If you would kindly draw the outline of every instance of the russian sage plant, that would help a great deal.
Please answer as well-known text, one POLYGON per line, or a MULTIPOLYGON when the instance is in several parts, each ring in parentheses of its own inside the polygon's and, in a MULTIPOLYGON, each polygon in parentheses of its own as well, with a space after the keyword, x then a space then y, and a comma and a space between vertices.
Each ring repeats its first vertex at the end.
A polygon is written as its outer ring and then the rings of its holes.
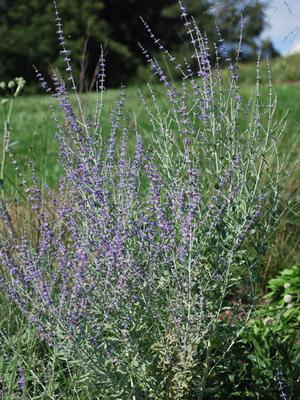
POLYGON ((109 134, 103 132, 103 105, 105 74, 105 59, 100 56, 97 89, 98 97, 94 117, 88 117, 84 112, 72 74, 70 54, 66 47, 61 20, 55 4, 57 32, 62 56, 66 64, 67 84, 58 74, 54 74, 52 88, 36 70, 42 88, 56 98, 64 117, 64 123, 52 110, 56 122, 61 164, 64 171, 58 191, 44 189, 48 196, 42 196, 39 184, 33 172, 33 183, 26 194, 35 218, 34 233, 30 235, 26 226, 18 236, 7 224, 1 232, 1 258, 5 273, 1 285, 48 344, 57 346, 71 359, 79 360, 90 377, 94 398, 143 399, 202 399, 205 395, 207 379, 218 363, 223 361, 242 331, 254 305, 255 285, 255 268, 265 251, 270 229, 276 215, 278 188, 278 172, 276 142, 283 124, 272 122, 275 104, 270 82, 266 103, 260 98, 258 61, 257 84, 254 96, 248 102, 241 97, 238 81, 239 44, 235 59, 228 56, 221 37, 211 53, 206 37, 180 3, 181 17, 189 35, 193 56, 181 66, 155 36, 146 22, 141 20, 161 52, 182 76, 181 82, 174 83, 156 59, 140 44, 141 50, 165 91, 158 97, 156 87, 139 91, 154 144, 149 148, 143 144, 141 122, 133 116, 133 124, 126 118, 124 88, 111 112, 111 128, 109 134), (128 142, 135 137, 135 149, 133 153, 128 150, 128 142), (70 83, 75 96, 69 97, 67 87, 70 83), (77 101, 76 112, 71 103, 71 97, 77 101))

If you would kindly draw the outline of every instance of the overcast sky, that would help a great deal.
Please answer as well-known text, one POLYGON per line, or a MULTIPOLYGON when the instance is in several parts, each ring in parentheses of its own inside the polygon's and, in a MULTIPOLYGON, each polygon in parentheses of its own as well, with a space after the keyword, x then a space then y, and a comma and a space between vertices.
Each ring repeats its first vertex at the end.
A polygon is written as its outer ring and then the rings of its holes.
POLYGON ((278 50, 283 54, 294 48, 295 46, 299 47, 300 52, 300 0, 266 0, 267 8, 267 16, 270 27, 266 29, 262 36, 265 37, 270 37, 276 48, 278 50))

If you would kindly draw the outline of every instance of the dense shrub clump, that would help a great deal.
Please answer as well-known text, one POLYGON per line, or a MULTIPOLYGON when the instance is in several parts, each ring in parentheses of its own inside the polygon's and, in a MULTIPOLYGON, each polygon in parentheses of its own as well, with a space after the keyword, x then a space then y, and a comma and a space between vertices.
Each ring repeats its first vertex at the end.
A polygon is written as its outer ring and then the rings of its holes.
POLYGON ((50 192, 46 186, 41 188, 33 171, 32 184, 27 193, 33 216, 34 231, 26 226, 16 229, 4 213, 4 226, 1 232, 1 259, 6 271, 1 285, 49 346, 57 346, 69 359, 79 360, 90 381, 90 390, 96 398, 175 399, 200 399, 205 396, 208 379, 220 362, 224 362, 242 331, 254 305, 255 267, 266 249, 269 232, 276 217, 278 186, 278 165, 270 169, 282 125, 271 122, 275 105, 271 87, 267 104, 262 103, 259 94, 259 65, 258 61, 256 92, 251 101, 245 102, 239 94, 238 67, 241 45, 238 46, 235 60, 228 57, 220 36, 212 55, 206 38, 181 4, 181 17, 189 35, 194 57, 181 66, 155 36, 144 20, 146 29, 170 63, 182 76, 181 84, 173 84, 171 78, 141 44, 141 50, 165 91, 164 104, 157 103, 154 89, 149 86, 149 93, 140 93, 151 128, 153 145, 149 148, 144 146, 139 121, 134 117, 129 120, 125 110, 125 93, 123 89, 111 113, 111 128, 107 141, 102 130, 102 112, 104 95, 105 61, 100 57, 97 87, 98 99, 94 116, 90 117, 84 113, 72 74, 70 53, 66 48, 61 20, 56 9, 57 33, 68 76, 67 85, 57 73, 53 77, 53 87, 49 86, 37 70, 37 76, 43 88, 56 98, 64 117, 64 122, 52 111, 56 122, 61 164, 64 171, 58 192, 50 192), (78 107, 73 108, 67 89, 70 82, 78 107), (228 77, 219 71, 221 56, 228 65, 228 77), (128 152, 128 141, 136 140, 134 153, 128 152))

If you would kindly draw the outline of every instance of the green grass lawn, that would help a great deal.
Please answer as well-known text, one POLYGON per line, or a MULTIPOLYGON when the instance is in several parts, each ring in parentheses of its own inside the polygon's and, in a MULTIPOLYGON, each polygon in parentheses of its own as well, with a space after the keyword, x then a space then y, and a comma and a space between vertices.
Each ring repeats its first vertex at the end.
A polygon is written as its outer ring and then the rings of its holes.
MULTIPOLYGON (((66 398, 86 399, 84 376, 81 383, 76 375, 72 374, 68 365, 61 354, 56 354, 54 350, 46 348, 40 341, 17 311, 1 297, 1 328, 5 331, 6 337, 1 346, 2 354, 0 358, 0 374, 11 382, 11 393, 16 390, 16 383, 18 366, 26 364, 30 381, 35 391, 42 394, 33 398, 56 398, 57 393, 66 398), (41 380, 39 376, 47 376, 48 384, 41 380)), ((297 161, 300 157, 300 85, 293 83, 276 83, 273 88, 277 98, 277 108, 274 116, 274 120, 280 120, 288 110, 287 124, 279 145, 279 152, 281 159, 285 161, 285 168, 284 189, 282 195, 282 210, 286 209, 284 216, 281 220, 277 235, 273 240, 273 245, 266 259, 262 275, 264 283, 279 270, 297 263, 300 258, 298 245, 300 232, 300 217, 299 213, 300 195, 300 175, 297 161)), ((24 177, 28 175, 27 168, 29 160, 33 159, 42 180, 52 187, 57 185, 60 169, 57 159, 58 151, 55 137, 56 127, 49 111, 49 103, 53 104, 54 100, 46 96, 21 96, 15 100, 11 124, 11 131, 12 153, 20 166, 20 170, 24 170, 24 177)), ((137 115, 139 122, 139 128, 145 141, 149 143, 151 135, 151 128, 143 110, 137 87, 132 87, 126 90, 127 101, 126 112, 129 123, 133 120, 133 110, 137 115)), ((111 107, 118 99, 119 90, 108 90, 105 96, 105 105, 103 115, 103 135, 107 136, 110 130, 109 115, 111 107)), ((6 188, 11 197, 19 178, 11 165, 5 170, 6 188)), ((92 112, 95 101, 95 94, 88 94, 83 96, 84 107, 88 112, 92 112)), ((254 92, 255 87, 244 79, 241 90, 243 96, 248 97, 254 92)), ((247 65, 241 68, 242 74, 246 73, 247 65)), ((3 123, 3 116, 0 115, 0 127, 3 123)))
MULTIPOLYGON (((296 82, 282 83, 293 79, 297 82, 300 59, 299 55, 286 58, 279 58, 273 61, 272 70, 274 82, 273 91, 277 98, 277 105, 273 120, 281 120, 288 110, 286 127, 281 137, 279 145, 279 153, 281 160, 285 160, 285 188, 283 192, 283 203, 287 210, 287 214, 282 223, 282 230, 272 251, 272 255, 276 254, 276 263, 273 256, 269 261, 270 265, 267 269, 278 268, 290 265, 300 259, 295 238, 299 233, 300 218, 299 214, 300 192, 300 174, 297 162, 300 158, 300 85, 296 82)), ((11 162, 6 163, 4 180, 6 193, 13 200, 16 189, 22 180, 30 178, 29 160, 33 160, 40 180, 55 188, 61 171, 58 161, 58 150, 55 137, 56 127, 49 108, 49 103, 59 112, 56 102, 52 97, 43 95, 19 96, 15 100, 11 123, 11 148, 20 170, 16 172, 11 162), (23 177, 17 176, 21 172, 23 177)), ((149 96, 149 92, 146 86, 136 87, 126 88, 126 103, 124 115, 129 125, 134 122, 134 112, 137 117, 139 130, 146 145, 151 141, 151 126, 147 118, 138 90, 140 89, 145 97, 149 96)), ((241 94, 246 99, 255 94, 255 86, 256 66, 252 64, 240 64, 241 84, 241 94)), ((102 116, 102 136, 107 137, 110 131, 110 110, 119 99, 120 91, 116 89, 106 91, 104 97, 104 106, 102 116)), ((82 95, 83 106, 86 112, 92 116, 96 102, 96 93, 82 95)), ((261 68, 262 85, 261 94, 263 102, 267 103, 268 90, 265 79, 267 75, 265 62, 263 62, 261 68)), ((161 105, 165 99, 160 86, 154 86, 158 101, 161 105)), ((0 126, 3 126, 3 114, 0 113, 0 126)))
MULTIPOLYGON (((276 238, 265 269, 265 281, 276 270, 289 266, 299 261, 299 251, 297 242, 300 232, 300 217, 299 213, 300 195, 300 179, 299 166, 297 162, 300 158, 300 86, 296 83, 287 83, 285 84, 275 84, 273 89, 277 99, 277 106, 274 119, 279 121, 288 111, 286 128, 282 135, 279 146, 279 154, 281 159, 285 161, 284 174, 285 172, 282 207, 286 209, 285 216, 282 220, 279 234, 276 238)), ((49 109, 49 103, 53 105, 54 99, 46 96, 20 96, 15 101, 11 125, 11 133, 12 151, 25 178, 29 178, 28 160, 33 159, 40 179, 51 187, 56 187, 61 170, 57 159, 58 151, 55 136, 56 128, 49 109)), ((148 121, 136 87, 126 89, 126 103, 125 114, 129 124, 133 119, 133 110, 137 116, 141 133, 145 142, 149 143, 151 136, 151 127, 148 121)), ((119 99, 119 90, 108 90, 105 95, 102 123, 103 127, 102 132, 103 136, 108 136, 110 131, 109 115, 112 106, 119 99)), ((15 189, 23 178, 19 177, 9 162, 5 172, 6 190, 12 200, 14 197, 15 189)), ((92 114, 96 101, 96 94, 85 94, 83 98, 84 108, 92 114)), ((246 98, 252 95, 255 90, 255 86, 250 84, 242 83, 241 94, 246 98)), ((267 91, 262 88, 262 96, 267 96, 267 91)), ((160 102, 160 94, 161 89, 157 89, 158 97, 160 102)), ((143 87, 142 91, 147 94, 147 88, 143 87)))
MULTIPOLYGON (((56 183, 59 171, 59 167, 57 161, 57 149, 55 137, 56 128, 49 109, 49 104, 53 104, 54 100, 48 96, 37 96, 19 97, 15 101, 11 125, 11 140, 13 153, 18 161, 24 165, 29 157, 35 160, 39 169, 42 169, 45 181, 52 186, 56 183)), ((279 149, 282 156, 287 159, 289 165, 298 158, 300 149, 300 120, 298 116, 300 109, 300 84, 278 84, 274 86, 274 92, 277 96, 277 106, 274 118, 276 120, 280 120, 288 109, 287 125, 282 138, 279 149)), ((127 114, 128 118, 133 120, 133 111, 137 114, 139 122, 139 126, 146 142, 150 135, 150 126, 147 121, 139 95, 137 88, 133 87, 126 90, 127 101, 126 106, 127 114), (144 115, 141 120, 139 114, 144 115)), ((111 106, 118 100, 119 90, 108 90, 105 96, 105 102, 103 116, 103 135, 108 135, 110 130, 109 121, 109 114, 111 106)), ((85 108, 92 111, 96 101, 95 94, 87 94, 83 96, 83 103, 85 108)), ((243 84, 241 91, 244 97, 248 97, 254 89, 251 85, 243 84)), ((6 174, 12 180, 14 174, 12 171, 8 170, 6 174)), ((3 126, 3 117, 1 114, 0 119, 0 126, 3 126)))

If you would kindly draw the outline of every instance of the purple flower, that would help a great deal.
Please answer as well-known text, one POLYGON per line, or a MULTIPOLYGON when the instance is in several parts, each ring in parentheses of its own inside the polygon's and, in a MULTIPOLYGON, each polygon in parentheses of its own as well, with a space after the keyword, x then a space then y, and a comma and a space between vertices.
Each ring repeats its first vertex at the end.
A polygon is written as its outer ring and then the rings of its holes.
POLYGON ((25 389, 26 385, 25 376, 25 372, 24 368, 20 367, 22 368, 18 368, 18 376, 17 383, 20 391, 23 392, 25 389))

